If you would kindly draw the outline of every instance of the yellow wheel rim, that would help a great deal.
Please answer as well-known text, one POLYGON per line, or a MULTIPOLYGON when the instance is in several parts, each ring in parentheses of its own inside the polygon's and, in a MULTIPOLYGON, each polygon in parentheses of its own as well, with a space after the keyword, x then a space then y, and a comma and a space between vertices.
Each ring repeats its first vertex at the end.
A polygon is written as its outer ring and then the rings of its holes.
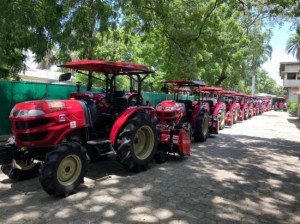
POLYGON ((239 112, 235 111, 234 116, 234 117, 235 122, 238 118, 238 113, 239 112))
POLYGON ((74 183, 78 178, 81 172, 82 168, 82 163, 80 159, 77 155, 69 155, 63 159, 59 165, 57 172, 57 176, 58 180, 61 185, 68 186, 74 183))
POLYGON ((37 163, 35 163, 33 159, 32 159, 29 164, 26 164, 24 161, 20 160, 13 160, 14 166, 15 167, 18 169, 26 171, 24 170, 30 170, 35 167, 37 163))
POLYGON ((222 112, 220 118, 220 125, 222 128, 225 124, 225 114, 226 113, 222 112))
POLYGON ((151 154, 153 150, 154 146, 155 139, 153 130, 149 126, 145 125, 138 129, 134 138, 133 151, 136 157, 141 160, 147 159, 151 154))
POLYGON ((208 131, 209 127, 209 122, 208 117, 205 116, 203 119, 202 126, 202 130, 204 135, 206 135, 208 131))

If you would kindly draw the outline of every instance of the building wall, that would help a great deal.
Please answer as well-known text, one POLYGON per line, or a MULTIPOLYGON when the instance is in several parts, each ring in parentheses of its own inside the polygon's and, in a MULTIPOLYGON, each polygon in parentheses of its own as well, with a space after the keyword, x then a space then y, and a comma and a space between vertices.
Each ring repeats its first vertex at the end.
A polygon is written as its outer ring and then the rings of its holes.
POLYGON ((283 80, 283 86, 288 92, 288 96, 287 100, 290 101, 294 100, 298 100, 297 94, 296 96, 295 93, 300 91, 300 75, 299 71, 300 67, 300 63, 294 62, 288 63, 290 62, 281 62, 281 67, 285 69, 280 71, 280 75, 283 80), (289 73, 291 73, 296 74, 294 79, 287 79, 289 73))
POLYGON ((299 92, 300 88, 287 88, 288 92, 288 99, 286 100, 291 101, 296 100, 297 102, 298 96, 295 94, 299 92))
POLYGON ((294 73, 295 72, 299 72, 300 67, 300 63, 298 64, 291 64, 285 65, 285 71, 284 72, 288 73, 289 72, 294 73))

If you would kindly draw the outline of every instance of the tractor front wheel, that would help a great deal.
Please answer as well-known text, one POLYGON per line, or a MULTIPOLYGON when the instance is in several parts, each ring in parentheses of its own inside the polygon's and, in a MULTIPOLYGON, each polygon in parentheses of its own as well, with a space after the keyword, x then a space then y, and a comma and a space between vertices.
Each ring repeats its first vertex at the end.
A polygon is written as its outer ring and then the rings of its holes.
POLYGON ((167 158, 168 158, 168 154, 167 149, 166 151, 163 147, 163 149, 160 149, 156 152, 155 156, 155 160, 158 164, 162 164, 162 163, 166 162, 167 158))
POLYGON ((150 114, 144 113, 137 113, 134 117, 128 120, 124 127, 120 132, 117 142, 117 158, 120 162, 127 170, 132 171, 146 170, 148 164, 153 158, 156 152, 157 146, 157 136, 155 127, 151 120, 150 114))
POLYGON ((80 184, 84 182, 84 178, 86 170, 87 162, 86 153, 79 144, 75 143, 66 143, 60 145, 55 149, 46 155, 45 161, 42 167, 39 180, 43 188, 49 195, 60 196, 67 196, 76 190, 80 184))
POLYGON ((208 114, 209 113, 205 112, 203 114, 198 117, 195 123, 194 134, 194 138, 195 142, 202 142, 206 141, 207 138, 209 134, 209 119, 208 114))
POLYGON ((17 160, 13 160, 11 164, 5 164, 1 166, 1 168, 2 172, 8 176, 11 179, 16 181, 29 179, 38 176, 39 174, 40 163, 36 162, 32 159, 31 159, 27 161, 17 160))

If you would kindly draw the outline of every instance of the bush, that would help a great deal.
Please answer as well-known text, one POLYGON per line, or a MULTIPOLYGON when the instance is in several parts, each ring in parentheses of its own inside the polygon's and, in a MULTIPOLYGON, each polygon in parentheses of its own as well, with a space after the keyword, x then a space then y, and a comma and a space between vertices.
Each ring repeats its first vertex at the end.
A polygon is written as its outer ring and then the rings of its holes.
POLYGON ((295 100, 291 101, 289 101, 288 104, 288 110, 289 112, 297 114, 298 106, 298 102, 295 100))

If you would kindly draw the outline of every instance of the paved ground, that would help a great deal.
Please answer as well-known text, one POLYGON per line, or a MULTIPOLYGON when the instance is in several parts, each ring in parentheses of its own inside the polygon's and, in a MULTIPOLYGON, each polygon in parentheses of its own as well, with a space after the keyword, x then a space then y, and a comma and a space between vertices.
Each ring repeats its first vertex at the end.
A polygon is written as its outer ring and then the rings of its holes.
POLYGON ((0 172, 0 223, 147 223, 202 223, 206 224, 215 223, 250 223, 269 224, 280 223, 295 224, 300 222, 300 121, 284 112, 276 112, 272 111, 224 130, 218 136, 209 138, 204 144, 193 144, 191 157, 187 158, 173 157, 167 163, 160 165, 153 163, 148 171, 135 174, 131 174, 122 169, 113 158, 96 164, 90 164, 88 173, 85 179, 85 183, 80 187, 79 192, 66 198, 54 198, 47 195, 41 188, 37 179, 20 182, 12 182, 0 172))

